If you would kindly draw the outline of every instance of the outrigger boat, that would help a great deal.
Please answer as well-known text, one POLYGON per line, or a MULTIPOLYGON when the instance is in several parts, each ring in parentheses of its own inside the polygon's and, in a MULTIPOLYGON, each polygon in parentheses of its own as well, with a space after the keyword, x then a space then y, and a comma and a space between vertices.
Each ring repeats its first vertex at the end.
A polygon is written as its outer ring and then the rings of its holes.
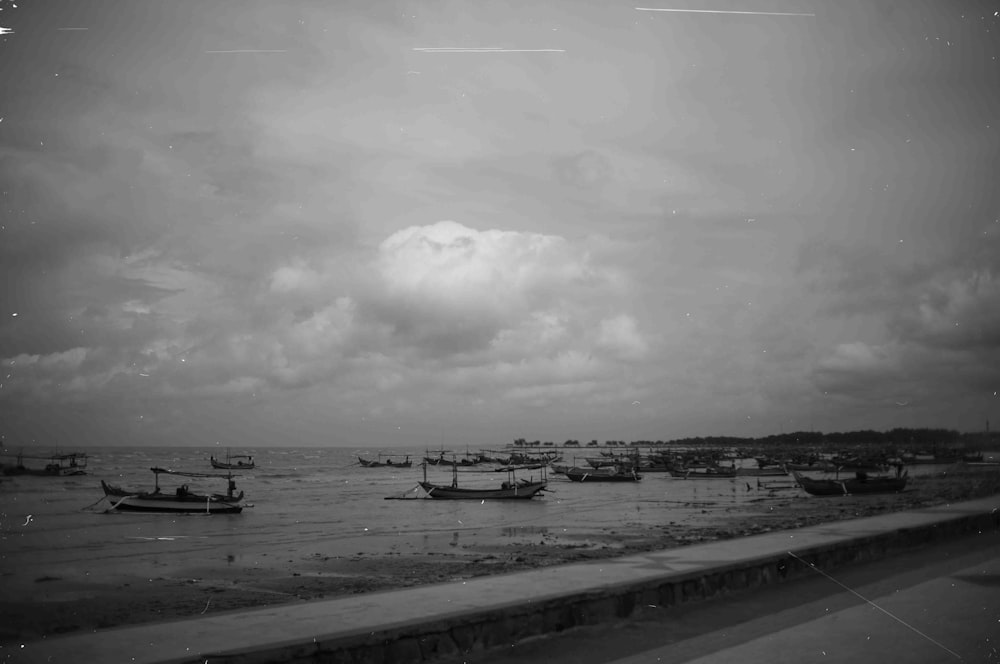
POLYGON ((44 456, 25 455, 20 453, 16 455, 15 466, 3 466, 3 475, 65 476, 82 475, 86 474, 87 457, 85 453, 56 454, 44 456), (44 468, 29 468, 24 465, 24 459, 48 460, 44 468))
POLYGON ((235 494, 236 486, 232 474, 221 475, 204 473, 174 471, 156 467, 150 469, 155 476, 153 492, 130 491, 108 484, 102 480, 101 484, 106 496, 113 501, 110 509, 121 511, 168 513, 206 513, 210 514, 227 513, 240 513, 243 508, 242 501, 244 493, 235 494), (178 475, 183 477, 227 479, 227 493, 202 494, 191 492, 186 483, 178 487, 173 493, 161 492, 158 480, 160 474, 178 475))
POLYGON ((577 467, 568 468, 564 472, 567 478, 575 482, 636 482, 641 480, 642 476, 631 466, 616 465, 590 469, 577 467))
POLYGON ((669 470, 670 477, 681 479, 734 479, 737 475, 737 469, 730 467, 719 467, 712 466, 699 469, 690 468, 682 469, 673 469, 669 470))
POLYGON ((213 468, 235 470, 251 469, 255 468, 255 463, 252 456, 246 455, 230 455, 227 453, 226 461, 224 462, 218 460, 213 456, 210 457, 210 461, 213 468))
POLYGON ((393 461, 392 458, 386 455, 385 462, 382 459, 384 455, 378 454, 378 460, 365 459, 365 458, 359 456, 358 459, 361 466, 366 467, 397 467, 408 468, 412 466, 412 463, 409 456, 406 456, 405 461, 393 461))
POLYGON ((428 464, 423 463, 424 479, 418 483, 426 492, 428 497, 438 499, 468 499, 472 500, 517 499, 530 499, 546 489, 547 482, 544 478, 539 481, 515 480, 512 468, 508 472, 508 480, 504 481, 498 489, 478 489, 458 487, 457 479, 458 470, 456 465, 452 465, 453 480, 451 486, 434 484, 427 481, 426 469, 428 464))
POLYGON ((894 493, 901 491, 905 488, 908 480, 908 471, 898 472, 896 477, 885 476, 869 477, 863 472, 858 472, 855 477, 842 479, 814 479, 806 477, 795 471, 791 471, 799 486, 809 494, 817 496, 834 496, 841 495, 894 493))

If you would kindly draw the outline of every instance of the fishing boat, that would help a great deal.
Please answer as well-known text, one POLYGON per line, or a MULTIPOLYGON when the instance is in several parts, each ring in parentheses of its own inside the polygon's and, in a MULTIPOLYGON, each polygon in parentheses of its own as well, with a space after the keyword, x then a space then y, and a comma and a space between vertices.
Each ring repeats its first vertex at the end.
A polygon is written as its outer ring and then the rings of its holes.
POLYGON ((232 474, 221 475, 205 473, 174 471, 157 467, 149 469, 154 473, 154 490, 150 492, 128 490, 100 481, 105 494, 112 502, 111 510, 140 512, 167 513, 214 514, 225 513, 240 513, 244 506, 241 502, 244 496, 243 490, 235 495, 236 485, 232 474), (227 492, 223 494, 216 493, 206 494, 192 492, 186 483, 179 486, 172 492, 162 492, 159 485, 160 474, 174 475, 193 478, 227 479, 227 492))
POLYGON ((621 463, 620 459, 602 456, 600 457, 588 457, 584 459, 590 467, 595 469, 613 467, 621 463))
POLYGON ((412 466, 412 463, 409 456, 406 456, 405 461, 393 461, 392 458, 387 456, 383 462, 383 455, 379 454, 377 460, 368 459, 358 456, 359 464, 363 467, 393 467, 408 468, 412 466))
POLYGON ((893 493, 901 491, 905 488, 908 480, 908 471, 901 472, 897 471, 896 477, 886 476, 869 477, 865 472, 858 472, 854 477, 839 479, 816 479, 805 477, 796 471, 792 471, 793 476, 800 487, 811 495, 822 496, 893 493))
POLYGON ((251 469, 255 468, 255 463, 252 456, 246 455, 230 455, 227 451, 226 462, 219 461, 213 456, 210 457, 210 461, 213 468, 220 469, 238 470, 251 469))
POLYGON ((712 466, 698 469, 694 468, 678 469, 673 469, 669 470, 671 477, 681 479, 734 479, 737 475, 737 469, 730 467, 728 468, 712 466))
POLYGON ((618 466, 606 466, 598 468, 588 468, 574 467, 567 469, 564 473, 569 480, 576 482, 636 482, 641 480, 642 476, 631 466, 616 465, 618 466))
POLYGON ((764 467, 736 467, 736 475, 743 477, 773 477, 786 476, 787 472, 783 467, 768 466, 764 467))
POLYGON ((459 487, 457 481, 458 471, 457 466, 452 465, 453 477, 451 485, 439 485, 427 481, 426 470, 427 464, 422 464, 424 469, 424 479, 418 483, 425 491, 430 498, 443 499, 493 500, 498 499, 531 499, 546 488, 547 482, 544 478, 540 481, 518 480, 514 478, 513 470, 509 471, 508 478, 499 488, 486 489, 468 488, 459 487))
POLYGON ((36 456, 19 453, 13 466, 3 466, 3 474, 8 475, 62 476, 86 475, 87 457, 86 453, 55 454, 47 456, 36 456), (43 460, 48 461, 43 468, 36 468, 25 466, 24 459, 43 460))

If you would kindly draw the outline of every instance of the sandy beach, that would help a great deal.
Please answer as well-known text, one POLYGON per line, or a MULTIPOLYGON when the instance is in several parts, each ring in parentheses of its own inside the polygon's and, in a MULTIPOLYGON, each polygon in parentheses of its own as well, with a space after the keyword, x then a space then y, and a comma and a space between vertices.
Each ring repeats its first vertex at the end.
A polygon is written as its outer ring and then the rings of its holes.
POLYGON ((85 571, 53 565, 48 572, 26 575, 4 574, 4 598, 0 603, 0 643, 11 644, 79 630, 105 629, 128 624, 189 618, 212 613, 406 587, 681 546, 815 524, 950 503, 1000 493, 1000 474, 996 467, 957 467, 946 473, 918 478, 901 494, 823 498, 809 497, 800 490, 770 491, 758 488, 752 500, 713 512, 703 525, 690 521, 673 523, 668 516, 662 525, 624 525, 567 530, 526 526, 510 528, 503 538, 471 537, 461 531, 424 535, 418 552, 408 550, 401 541, 388 538, 356 552, 294 552, 274 546, 255 549, 252 554, 224 565, 206 564, 196 557, 168 556, 142 567, 124 566, 117 560, 95 560, 85 571))

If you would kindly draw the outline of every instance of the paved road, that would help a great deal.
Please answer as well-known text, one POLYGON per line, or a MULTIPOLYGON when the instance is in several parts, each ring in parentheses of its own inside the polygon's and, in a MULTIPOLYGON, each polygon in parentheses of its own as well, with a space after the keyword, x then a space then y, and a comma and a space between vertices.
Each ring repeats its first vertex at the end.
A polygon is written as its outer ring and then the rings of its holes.
POLYGON ((469 664, 552 664, 556 662, 634 664, 665 662, 673 664, 771 664, 901 662, 912 664, 955 662, 1000 664, 1000 533, 989 532, 951 543, 931 546, 883 561, 850 567, 727 599, 668 609, 647 608, 642 617, 611 627, 586 628, 516 646, 504 652, 460 659, 469 664))

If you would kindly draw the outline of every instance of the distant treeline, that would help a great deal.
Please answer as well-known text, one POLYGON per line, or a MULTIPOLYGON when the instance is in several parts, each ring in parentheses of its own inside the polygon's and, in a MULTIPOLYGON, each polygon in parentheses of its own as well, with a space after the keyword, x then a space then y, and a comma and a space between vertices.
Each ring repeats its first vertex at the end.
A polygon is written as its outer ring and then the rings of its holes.
MULTIPOLYGON (((815 431, 800 431, 757 437, 715 436, 682 438, 665 441, 640 440, 628 442, 616 440, 605 441, 604 446, 655 446, 664 445, 688 447, 698 446, 713 447, 780 446, 832 447, 866 445, 885 447, 932 449, 936 447, 1000 445, 1000 434, 992 432, 962 433, 954 430, 927 428, 895 428, 887 431, 863 430, 827 433, 815 431)), ((528 441, 522 437, 514 440, 516 446, 552 446, 553 442, 528 441)), ((580 442, 572 439, 564 442, 564 446, 579 446, 580 442)), ((598 444, 595 439, 584 445, 593 446, 598 444)))
POLYGON ((811 446, 840 446, 867 445, 883 447, 905 447, 932 448, 936 446, 951 446, 987 442, 986 433, 961 433, 955 430, 923 428, 896 428, 888 431, 863 430, 827 433, 814 431, 801 431, 777 434, 756 438, 734 437, 697 437, 672 440, 668 444, 686 446, 743 446, 766 445, 811 446))

